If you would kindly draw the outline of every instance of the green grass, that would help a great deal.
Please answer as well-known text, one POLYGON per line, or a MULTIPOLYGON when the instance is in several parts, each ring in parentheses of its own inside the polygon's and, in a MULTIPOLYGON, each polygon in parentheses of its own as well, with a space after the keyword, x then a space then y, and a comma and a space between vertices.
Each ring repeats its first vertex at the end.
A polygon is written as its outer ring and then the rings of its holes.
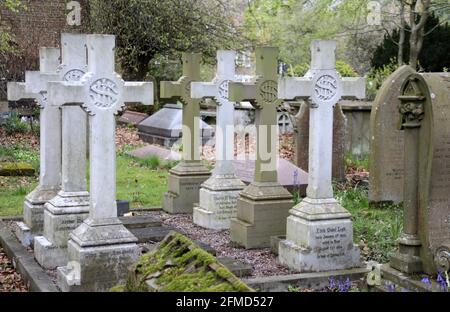
POLYGON ((335 190, 335 198, 352 214, 354 233, 354 243, 362 245, 362 256, 367 260, 373 260, 384 263, 388 261, 390 257, 397 247, 396 240, 400 236, 403 225, 403 210, 401 205, 385 205, 382 207, 369 207, 368 194, 368 190, 361 188, 353 188, 344 190, 335 190))
POLYGON ((159 168, 160 162, 155 160, 146 162, 139 161, 120 153, 117 157, 116 169, 117 167, 117 199, 130 200, 130 204, 132 208, 149 207, 161 207, 163 195, 167 190, 167 178, 168 174, 167 170, 159 168))
POLYGON ((39 172, 39 150, 31 150, 28 146, 21 144, 15 144, 8 146, 0 146, 0 161, 5 162, 23 162, 30 163, 37 172, 39 172))
POLYGON ((0 177, 0 216, 18 216, 22 214, 23 204, 24 199, 25 195, 32 191, 37 185, 37 179, 34 177, 0 177))
MULTIPOLYGON (((117 161, 116 165, 117 171, 117 199, 125 200, 129 200, 131 208, 154 207, 161 207, 163 195, 167 190, 167 178, 168 172, 167 167, 176 165, 176 162, 171 162, 161 166, 159 160, 153 160, 146 162, 140 162, 124 154, 123 152, 119 152, 117 156, 117 161), (158 162, 158 166, 154 165, 158 162)), ((24 197, 34 189, 38 185, 37 177, 0 177, 0 216, 14 216, 22 214, 24 197)), ((17 160, 31 162, 37 170, 39 167, 39 156, 38 151, 31 150, 19 145, 15 145, 7 148, 3 147, 0 148, 0 159, 7 160, 15 159, 17 160)))

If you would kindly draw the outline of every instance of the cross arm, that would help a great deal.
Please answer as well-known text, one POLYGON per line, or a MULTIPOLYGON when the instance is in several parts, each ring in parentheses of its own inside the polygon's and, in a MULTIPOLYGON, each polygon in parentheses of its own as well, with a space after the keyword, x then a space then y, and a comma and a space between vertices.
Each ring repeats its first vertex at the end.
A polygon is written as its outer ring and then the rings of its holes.
POLYGON ((163 81, 160 84, 160 97, 163 98, 172 98, 181 96, 181 85, 179 82, 163 81))
POLYGON ((32 93, 37 94, 39 93, 47 90, 47 82, 52 81, 60 81, 60 78, 58 74, 54 73, 42 73, 38 71, 26 71, 25 76, 26 86, 26 90, 24 90, 28 93, 32 93))
POLYGON ((199 99, 218 96, 217 95, 217 86, 215 83, 211 82, 207 83, 201 82, 192 82, 191 85, 191 97, 194 99, 199 99))
POLYGON ((256 99, 256 85, 253 83, 229 82, 229 101, 233 102, 252 101, 256 99))
POLYGON ((361 77, 347 77, 342 79, 342 96, 347 98, 351 98, 362 99, 366 98, 366 82, 365 78, 361 77))
POLYGON ((278 98, 284 100, 289 100, 297 98, 309 98, 312 93, 311 88, 312 90, 312 80, 307 78, 290 77, 280 78, 278 84, 278 98))
POLYGON ((26 84, 22 82, 8 82, 7 85, 7 97, 8 101, 18 101, 24 99, 35 99, 37 95, 30 93, 28 93, 24 90, 26 90, 26 84))
POLYGON ((55 106, 59 106, 63 105, 67 103, 84 103, 86 99, 84 85, 80 82, 48 82, 47 87, 48 101, 50 105, 55 106))
POLYGON ((153 82, 125 82, 123 94, 123 99, 124 103, 141 103, 144 105, 153 105, 154 101, 153 82))

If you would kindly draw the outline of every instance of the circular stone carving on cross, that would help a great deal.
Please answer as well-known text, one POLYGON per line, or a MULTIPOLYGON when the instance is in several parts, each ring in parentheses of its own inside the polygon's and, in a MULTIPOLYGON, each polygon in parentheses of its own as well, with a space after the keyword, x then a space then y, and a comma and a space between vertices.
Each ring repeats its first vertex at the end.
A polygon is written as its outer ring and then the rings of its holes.
POLYGON ((262 101, 270 104, 278 100, 278 93, 277 89, 278 85, 276 81, 271 80, 267 80, 262 82, 259 88, 259 95, 262 101))
POLYGON ((89 91, 90 98, 92 99, 94 105, 100 108, 110 108, 115 105, 118 100, 119 93, 117 84, 113 81, 107 78, 102 78, 94 81, 91 85, 89 91))
POLYGON ((339 101, 342 92, 341 88, 341 84, 339 76, 335 70, 323 70, 316 73, 313 78, 313 88, 311 97, 312 101, 312 107, 317 107, 322 104, 328 104, 333 106, 339 101))
POLYGON ((314 91, 317 98, 321 101, 328 101, 332 99, 337 93, 337 79, 330 75, 326 74, 324 75, 319 77, 316 82, 314 87, 314 91))
POLYGON ((228 100, 228 98, 229 90, 228 92, 229 84, 230 80, 224 80, 219 84, 218 91, 218 95, 221 100, 228 100))
POLYGON ((81 78, 85 73, 85 72, 79 69, 73 69, 71 70, 70 70, 66 73, 65 74, 63 78, 64 81, 79 81, 81 78))

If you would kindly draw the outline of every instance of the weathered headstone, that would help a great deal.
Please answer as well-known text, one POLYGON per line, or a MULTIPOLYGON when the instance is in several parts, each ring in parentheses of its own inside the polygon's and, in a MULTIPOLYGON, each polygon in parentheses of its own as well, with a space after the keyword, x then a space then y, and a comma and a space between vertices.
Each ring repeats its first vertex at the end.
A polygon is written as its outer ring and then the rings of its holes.
POLYGON ((446 73, 428 73, 423 75, 411 74, 405 78, 400 90, 400 103, 399 110, 401 118, 399 129, 404 132, 404 161, 405 167, 403 200, 404 212, 404 223, 403 232, 399 239, 399 250, 391 259, 390 266, 404 273, 411 273, 424 272, 428 274, 435 274, 439 271, 448 271, 450 267, 450 199, 449 195, 450 187, 450 108, 448 100, 450 95, 450 75, 446 73))
POLYGON ((234 155, 234 103, 228 100, 228 84, 235 79, 235 63, 236 53, 233 51, 217 51, 217 71, 215 79, 212 83, 193 82, 191 85, 191 97, 201 99, 208 97, 214 99, 217 105, 216 138, 216 164, 211 177, 201 185, 198 204, 194 204, 193 215, 193 219, 194 223, 203 227, 211 229, 228 229, 230 225, 230 219, 236 217, 237 207, 237 201, 240 192, 246 185, 235 176, 233 163, 234 155))
POLYGON ((49 97, 56 103, 68 102, 80 104, 89 115, 90 135, 90 199, 89 216, 80 226, 70 233, 70 239, 68 243, 68 262, 66 267, 58 267, 58 285, 64 291, 103 291, 108 289, 125 278, 127 267, 137 260, 139 253, 139 248, 136 244, 137 240, 123 225, 117 215, 116 192, 116 178, 115 115, 124 107, 125 103, 133 103, 140 102, 145 105, 153 104, 153 87, 151 82, 124 82, 114 70, 115 60, 114 56, 115 44, 115 37, 110 35, 87 35, 88 71, 79 82, 49 82, 49 97))
MULTIPOLYGON (((87 115, 80 107, 64 100, 58 102, 48 96, 48 106, 61 107, 62 113, 62 180, 61 189, 56 196, 45 204, 43 236, 36 236, 34 240, 34 248, 35 258, 42 267, 50 269, 67 263, 67 244, 69 233, 77 227, 88 217, 89 207, 89 194, 87 190, 86 173, 86 159, 87 115), (76 131, 73 130, 76 125, 76 131)), ((61 37, 61 65, 58 69, 59 81, 79 81, 86 72, 86 35, 63 33, 61 37)), ((52 94, 56 90, 47 90, 52 94)))
MULTIPOLYGON (((155 113, 142 121, 137 126, 139 131, 138 134, 143 141, 148 143, 161 145, 167 148, 170 148, 180 141, 182 134, 182 118, 183 113, 181 105, 171 104, 167 104, 155 113)), ((202 140, 202 144, 206 143, 214 136, 214 129, 199 118, 200 128, 202 140)))
POLYGON ((334 199, 332 185, 333 108, 343 96, 365 97, 365 80, 361 78, 341 78, 335 68, 335 56, 336 42, 316 40, 311 43, 311 70, 302 78, 285 78, 280 80, 278 97, 282 99, 293 99, 297 98, 310 99, 309 164, 309 181, 307 189, 307 197, 292 209, 287 220, 287 228, 286 239, 279 243, 279 261, 291 268, 302 272, 309 271, 322 271, 351 268, 360 266, 360 254, 358 246, 353 244, 353 229, 350 213, 334 199))
POLYGON ((26 72, 26 79, 25 83, 8 83, 8 100, 31 99, 36 99, 40 108, 40 170, 39 183, 37 187, 25 197, 23 210, 24 222, 19 224, 19 228, 21 232, 20 237, 29 236, 28 239, 22 241, 32 242, 32 236, 38 235, 42 234, 43 229, 44 209, 44 204, 55 196, 60 189, 61 181, 61 113, 58 108, 47 105, 47 90, 46 82, 52 80, 57 80, 58 78, 56 71, 59 65, 60 50, 56 48, 40 48, 40 72, 26 72))
MULTIPOLYGON (((298 195, 302 197, 306 196, 306 189, 308 181, 308 173, 302 170, 289 161, 282 158, 277 158, 277 175, 278 183, 292 193, 298 192, 298 195)), ((233 165, 234 163, 235 172, 236 176, 245 183, 248 184, 252 183, 254 179, 255 166, 256 160, 247 159, 245 160, 234 160, 233 165)))
POLYGON ((278 49, 270 47, 256 48, 256 77, 253 83, 245 83, 229 82, 229 101, 251 101, 256 110, 256 133, 257 142, 254 181, 241 192, 237 207, 237 218, 231 220, 230 232, 232 241, 247 248, 270 247, 270 237, 284 235, 286 230, 286 219, 289 210, 293 205, 292 195, 278 183, 277 174, 278 129, 277 116, 277 107, 280 102, 277 98, 277 67, 278 49))
POLYGON ((149 117, 149 115, 145 113, 138 112, 129 110, 126 110, 120 117, 117 121, 119 125, 120 124, 131 125, 136 126, 144 120, 149 117))
POLYGON ((398 129, 399 115, 398 108, 400 104, 398 97, 400 93, 400 88, 405 78, 415 72, 409 65, 403 65, 387 78, 378 92, 372 107, 370 126, 370 131, 371 135, 370 142, 369 170, 370 174, 369 179, 369 199, 371 203, 381 203, 385 202, 400 203, 403 199, 404 151, 403 133, 398 129))
POLYGON ((168 184, 168 192, 164 195, 163 209, 168 212, 173 214, 178 213, 192 213, 194 203, 198 203, 199 199, 199 195, 200 185, 209 178, 210 173, 205 166, 201 163, 199 150, 200 142, 200 100, 191 98, 191 82, 200 81, 200 70, 201 54, 197 53, 183 53, 182 57, 183 65, 183 76, 176 82, 161 82, 161 89, 160 96, 163 98, 173 98, 179 100, 183 103, 182 122, 183 126, 182 145, 182 159, 180 163, 169 171, 168 184))
MULTIPOLYGON (((345 149, 346 127, 346 118, 343 113, 341 107, 338 103, 334 108, 333 113, 333 144, 332 167, 332 178, 339 182, 345 180, 345 149)), ((302 103, 300 107, 299 112, 295 117, 297 128, 295 140, 295 157, 297 166, 306 171, 308 171, 309 161, 309 149, 310 109, 308 103, 302 103)))

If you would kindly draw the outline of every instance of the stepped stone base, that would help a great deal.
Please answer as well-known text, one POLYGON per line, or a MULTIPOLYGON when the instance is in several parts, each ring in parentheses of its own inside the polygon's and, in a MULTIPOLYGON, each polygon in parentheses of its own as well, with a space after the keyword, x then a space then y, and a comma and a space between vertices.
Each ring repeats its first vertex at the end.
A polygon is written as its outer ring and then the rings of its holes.
POLYGON ((193 216, 193 222, 198 225, 210 229, 219 230, 230 229, 230 220, 237 217, 237 202, 240 192, 245 188, 245 184, 233 175, 228 176, 213 176, 201 185, 199 203, 194 205, 193 216))
POLYGON ((67 243, 70 232, 76 229, 89 215, 89 192, 66 192, 60 191, 56 197, 51 200, 45 205, 44 218, 44 235, 35 237, 34 243, 35 247, 35 258, 41 266, 47 269, 52 269, 67 263, 67 243))
POLYGON ((275 236, 286 235, 286 220, 293 205, 292 195, 284 188, 276 182, 253 182, 242 191, 238 200, 237 209, 237 217, 231 220, 230 227, 231 240, 236 244, 244 247, 248 249, 270 247, 270 237, 275 236))
POLYGON ((333 199, 312 199, 306 198, 290 211, 290 215, 287 220, 287 227, 286 240, 279 242, 279 261, 290 268, 300 272, 317 272, 335 270, 340 270, 361 267, 359 246, 353 244, 353 230, 350 214, 333 199))
POLYGON ((164 194, 163 210, 171 214, 192 213, 194 204, 199 202, 199 191, 202 183, 206 181, 210 177, 210 173, 200 162, 186 163, 182 162, 169 171, 168 184, 168 192, 164 194))
POLYGON ((87 218, 70 236, 68 244, 68 262, 67 266, 58 268, 57 282, 62 291, 108 291, 111 287, 124 282, 126 277, 128 268, 137 261, 140 253, 136 238, 124 227, 118 219, 112 219, 99 224, 87 218))

